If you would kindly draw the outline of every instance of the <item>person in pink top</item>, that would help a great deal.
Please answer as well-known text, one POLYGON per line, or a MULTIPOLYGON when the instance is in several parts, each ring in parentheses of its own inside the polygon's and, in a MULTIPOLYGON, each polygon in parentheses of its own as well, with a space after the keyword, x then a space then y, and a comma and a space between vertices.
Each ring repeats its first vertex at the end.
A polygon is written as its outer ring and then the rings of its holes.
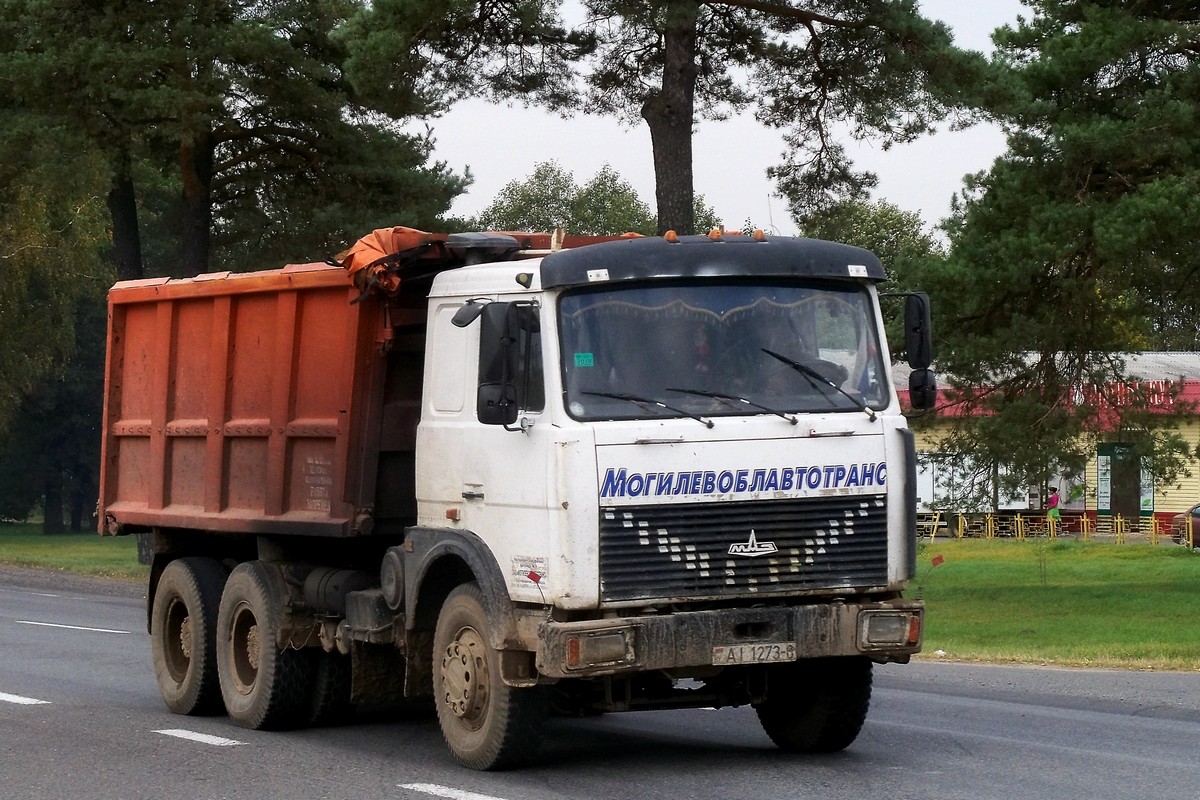
POLYGON ((1050 487, 1050 494, 1047 503, 1047 517, 1048 527, 1052 530, 1056 531, 1059 529, 1061 522, 1060 499, 1057 487, 1050 487))

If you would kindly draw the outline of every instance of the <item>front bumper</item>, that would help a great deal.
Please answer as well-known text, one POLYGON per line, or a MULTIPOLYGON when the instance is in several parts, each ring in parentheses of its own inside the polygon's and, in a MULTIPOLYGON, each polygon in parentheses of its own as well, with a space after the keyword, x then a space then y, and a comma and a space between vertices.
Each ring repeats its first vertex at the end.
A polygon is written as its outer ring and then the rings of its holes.
MULTIPOLYGON (((905 661, 922 648, 924 602, 898 600, 872 603, 836 603, 787 607, 763 607, 676 612, 671 614, 566 622, 544 621, 540 626, 536 668, 542 676, 554 678, 589 677, 660 670, 721 666, 736 662, 728 660, 731 647, 741 654, 758 651, 778 660, 781 651, 798 659, 861 655, 877 661, 905 661), (739 645, 763 645, 744 649, 739 645)), ((757 662, 736 660, 737 664, 757 662)))

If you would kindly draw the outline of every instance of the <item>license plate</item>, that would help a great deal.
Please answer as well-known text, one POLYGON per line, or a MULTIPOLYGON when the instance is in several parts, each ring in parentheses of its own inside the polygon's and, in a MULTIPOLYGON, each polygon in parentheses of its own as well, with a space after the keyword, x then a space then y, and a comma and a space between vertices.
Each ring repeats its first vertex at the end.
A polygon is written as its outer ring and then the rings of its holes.
POLYGON ((788 662, 797 660, 797 652, 796 643, 792 642, 766 643, 743 644, 724 646, 714 646, 712 664, 721 666, 726 665, 755 664, 767 663, 788 662))

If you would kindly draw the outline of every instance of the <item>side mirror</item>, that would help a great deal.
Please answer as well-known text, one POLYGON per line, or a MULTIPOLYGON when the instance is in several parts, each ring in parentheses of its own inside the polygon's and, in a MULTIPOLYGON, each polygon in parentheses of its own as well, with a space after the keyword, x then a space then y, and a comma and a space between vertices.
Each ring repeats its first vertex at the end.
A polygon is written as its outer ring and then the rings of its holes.
POLYGON ((936 377, 930 369, 914 369, 909 376, 909 398, 911 407, 915 410, 931 409, 935 407, 937 399, 936 377))
POLYGON ((468 310, 478 306, 479 310, 469 312, 472 318, 480 319, 478 387, 476 414, 482 424, 510 426, 516 421, 522 408, 544 408, 544 394, 539 363, 534 364, 532 359, 540 357, 540 348, 535 349, 539 327, 539 317, 535 306, 528 302, 494 302, 463 306, 455 316, 468 317, 468 310), (536 369, 536 379, 531 377, 536 369))
POLYGON ((477 417, 482 424, 509 425, 516 421, 519 408, 517 390, 514 381, 518 373, 517 350, 519 314, 516 305, 504 302, 494 302, 484 305, 478 315, 480 319, 479 380, 477 396, 477 417))
POLYGON ((905 298, 905 345, 908 365, 915 370, 927 370, 932 363, 932 331, 929 298, 925 293, 910 293, 905 298))
POLYGON ((469 301, 456 311, 451 320, 452 323, 455 327, 464 328, 468 326, 481 315, 487 304, 469 301))
MULTIPOLYGON (((479 379, 481 383, 512 381, 517 371, 517 355, 516 348, 518 333, 518 316, 517 309, 513 304, 504 302, 492 302, 481 307, 480 318, 479 379)), ((463 306, 464 310, 472 306, 463 306)))
POLYGON ((477 398, 477 417, 480 423, 487 425, 511 425, 516 422, 518 415, 518 399, 515 385, 511 383, 483 383, 478 387, 477 398))

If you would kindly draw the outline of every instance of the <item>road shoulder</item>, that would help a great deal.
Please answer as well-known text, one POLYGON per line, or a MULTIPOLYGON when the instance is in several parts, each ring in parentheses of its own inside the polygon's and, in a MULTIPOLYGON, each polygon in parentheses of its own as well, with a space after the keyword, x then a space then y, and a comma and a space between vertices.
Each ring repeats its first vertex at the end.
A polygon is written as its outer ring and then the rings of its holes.
POLYGON ((109 597, 145 598, 146 588, 143 583, 83 575, 57 570, 0 565, 0 586, 7 588, 23 588, 44 591, 75 591, 93 593, 109 597))

